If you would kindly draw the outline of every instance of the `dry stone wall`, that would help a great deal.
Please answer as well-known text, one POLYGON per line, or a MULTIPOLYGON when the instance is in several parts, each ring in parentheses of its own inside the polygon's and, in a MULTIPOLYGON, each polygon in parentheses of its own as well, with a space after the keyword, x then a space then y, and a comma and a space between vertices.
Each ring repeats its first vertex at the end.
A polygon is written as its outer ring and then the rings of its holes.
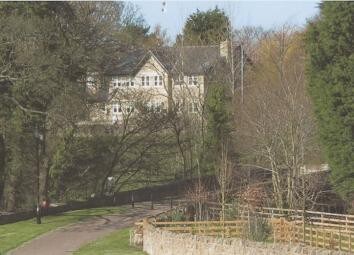
POLYGON ((151 225, 145 222, 143 236, 143 250, 150 255, 340 255, 338 254, 344 255, 349 253, 332 251, 305 246, 298 244, 289 245, 283 244, 261 243, 238 239, 233 238, 225 239, 203 236, 199 236, 188 234, 175 233, 154 227, 151 225))

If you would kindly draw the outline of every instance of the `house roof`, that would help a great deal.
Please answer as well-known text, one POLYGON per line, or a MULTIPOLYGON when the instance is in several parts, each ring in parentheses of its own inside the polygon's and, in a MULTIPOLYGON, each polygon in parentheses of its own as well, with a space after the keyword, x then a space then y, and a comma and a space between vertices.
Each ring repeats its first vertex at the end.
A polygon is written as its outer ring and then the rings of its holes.
POLYGON ((129 51, 122 53, 121 57, 116 60, 116 62, 111 65, 107 68, 106 73, 109 75, 129 75, 133 73, 134 73, 140 62, 142 62, 145 57, 147 53, 146 50, 140 49, 129 51))
POLYGON ((210 45, 208 46, 195 46, 173 47, 163 47, 151 50, 141 50, 128 51, 117 60, 108 70, 107 74, 114 76, 125 75, 134 75, 145 63, 151 55, 155 56, 167 71, 173 74, 182 73, 189 75, 199 75, 203 74, 224 58, 220 54, 220 49, 219 45, 210 45))
POLYGON ((154 54, 169 71, 173 73, 178 73, 182 72, 185 74, 195 75, 200 74, 204 74, 208 69, 216 64, 221 59, 219 47, 218 45, 213 45, 211 46, 188 46, 176 48, 163 48, 152 51, 154 54))

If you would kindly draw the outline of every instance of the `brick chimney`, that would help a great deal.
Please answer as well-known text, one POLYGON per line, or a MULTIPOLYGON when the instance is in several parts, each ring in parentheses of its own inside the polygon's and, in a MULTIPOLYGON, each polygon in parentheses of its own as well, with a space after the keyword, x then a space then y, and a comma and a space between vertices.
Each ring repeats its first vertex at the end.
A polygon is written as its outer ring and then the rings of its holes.
POLYGON ((229 61, 230 53, 230 42, 229 40, 225 40, 225 41, 220 42, 220 55, 221 57, 225 57, 227 61, 228 59, 229 61))

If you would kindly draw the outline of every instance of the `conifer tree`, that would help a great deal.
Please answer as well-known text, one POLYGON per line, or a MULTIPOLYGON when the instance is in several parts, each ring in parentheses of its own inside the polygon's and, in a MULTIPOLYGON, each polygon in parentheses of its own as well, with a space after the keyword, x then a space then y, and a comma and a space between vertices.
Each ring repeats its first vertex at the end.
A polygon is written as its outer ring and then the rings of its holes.
POLYGON ((320 130, 320 138, 329 164, 331 169, 331 175, 333 183, 337 191, 345 198, 354 198, 354 2, 323 2, 320 6, 320 14, 317 19, 309 23, 307 34, 307 50, 308 54, 307 71, 308 76, 309 90, 313 100, 320 130))

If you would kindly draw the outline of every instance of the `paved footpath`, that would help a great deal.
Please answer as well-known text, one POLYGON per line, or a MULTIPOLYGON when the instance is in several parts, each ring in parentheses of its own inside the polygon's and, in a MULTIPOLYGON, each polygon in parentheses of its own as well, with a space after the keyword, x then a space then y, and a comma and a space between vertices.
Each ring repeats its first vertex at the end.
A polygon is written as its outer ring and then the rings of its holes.
POLYGON ((155 204, 153 210, 150 209, 150 203, 136 203, 134 209, 129 209, 126 213, 120 214, 115 214, 90 218, 82 222, 69 225, 42 235, 9 252, 8 254, 15 255, 66 255, 71 254, 82 246, 108 234, 116 230, 128 227, 133 225, 133 223, 142 218, 160 213, 169 209, 169 205, 155 204))

